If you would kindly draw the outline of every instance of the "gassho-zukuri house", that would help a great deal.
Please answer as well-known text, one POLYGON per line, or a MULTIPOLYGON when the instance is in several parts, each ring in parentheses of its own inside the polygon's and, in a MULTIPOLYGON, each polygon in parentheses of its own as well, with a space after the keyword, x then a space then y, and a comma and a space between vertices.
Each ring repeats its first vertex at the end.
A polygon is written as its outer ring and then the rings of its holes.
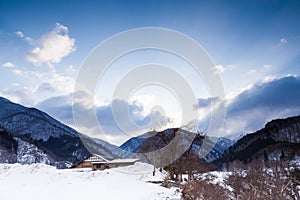
POLYGON ((85 159, 74 165, 70 168, 90 168, 94 170, 104 170, 104 169, 120 167, 124 166, 133 165, 136 161, 137 163, 138 159, 120 159, 108 160, 103 157, 100 155, 96 154, 92 154, 91 156, 86 159, 85 159))

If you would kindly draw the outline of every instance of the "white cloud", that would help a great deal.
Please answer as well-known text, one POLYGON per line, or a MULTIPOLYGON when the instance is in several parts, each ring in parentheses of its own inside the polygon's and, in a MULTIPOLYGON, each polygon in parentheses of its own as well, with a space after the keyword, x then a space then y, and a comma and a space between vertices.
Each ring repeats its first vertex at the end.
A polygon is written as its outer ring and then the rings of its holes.
POLYGON ((286 43, 288 40, 285 38, 281 38, 280 41, 282 43, 286 43))
POLYGON ((256 70, 254 69, 252 69, 247 72, 248 75, 252 75, 256 73, 256 70))
POLYGON ((225 72, 226 71, 230 71, 234 69, 235 68, 234 65, 228 65, 225 67, 221 65, 216 65, 214 68, 215 72, 220 73, 220 74, 225 72))
POLYGON ((73 77, 63 74, 50 70, 52 71, 50 71, 46 73, 39 73, 30 71, 24 72, 22 72, 27 79, 31 77, 32 79, 35 78, 35 82, 39 89, 38 92, 51 92, 47 94, 53 96, 53 92, 55 95, 60 94, 68 94, 73 92, 74 88, 75 80, 73 77))
POLYGON ((79 124, 76 124, 76 129, 81 132, 89 135, 93 137, 103 137, 113 143, 119 145, 131 137, 142 134, 152 129, 160 130, 162 128, 168 126, 171 121, 169 117, 160 112, 160 110, 156 110, 143 117, 143 106, 140 105, 135 101, 131 103, 118 99, 113 100, 110 104, 100 106, 94 105, 94 107, 88 107, 81 103, 75 103, 73 104, 71 95, 66 95, 64 96, 59 96, 48 99, 35 105, 40 109, 73 127, 75 127, 73 116, 74 108, 75 108, 77 114, 80 114, 79 124), (95 113, 97 117, 97 121, 92 120, 95 113), (129 114, 121 108, 128 110, 130 116, 126 115, 129 114), (113 107, 116 109, 114 114, 113 107), (99 128, 100 125, 101 131, 99 128))
POLYGON ((24 38, 24 36, 23 32, 19 31, 15 32, 16 35, 21 38, 24 38))
POLYGON ((18 69, 15 69, 11 71, 16 75, 21 75, 22 71, 18 69))
POLYGON ((65 69, 66 73, 71 74, 75 73, 76 71, 76 70, 73 65, 70 65, 65 69))
POLYGON ((22 86, 21 85, 17 83, 13 83, 11 87, 9 89, 5 89, 1 91, 0 92, 0 96, 1 96, 10 100, 16 103, 19 103, 26 106, 32 106, 36 103, 34 99, 34 94, 36 89, 34 87, 30 87, 22 86))
POLYGON ((275 77, 277 76, 273 76, 269 75, 271 76, 265 76, 261 82, 264 83, 272 82, 273 81, 279 78, 275 77))
POLYGON ((281 38, 279 44, 279 45, 283 45, 288 42, 287 38, 281 38))
POLYGON ((152 104, 155 98, 156 97, 152 94, 146 94, 142 95, 134 96, 130 99, 130 103, 136 104, 142 106, 143 106, 144 110, 143 108, 143 114, 144 116, 151 112, 152 104))
POLYGON ((272 77, 267 77, 260 82, 256 83, 240 92, 232 98, 227 100, 226 105, 227 109, 224 134, 238 135, 252 132, 262 128, 265 124, 267 122, 273 119, 292 116, 300 114, 300 93, 296 92, 300 89, 300 78, 294 75, 288 75, 280 78, 272 77))
POLYGON ((25 36, 23 32, 19 31, 16 31, 15 33, 18 37, 22 39, 31 45, 35 42, 34 41, 31 37, 27 36, 25 36))
MULTIPOLYGON (((35 102, 39 101, 59 95, 63 95, 68 94, 73 92, 75 81, 73 77, 65 74, 59 73, 53 70, 49 70, 48 72, 29 71, 16 68, 12 68, 11 72, 21 80, 29 80, 24 84, 19 84, 15 83, 10 87, 9 87, 4 90, 2 90, 2 94, 16 102, 21 103, 26 102, 26 105, 30 106, 34 106, 35 102), (26 95, 25 92, 31 92, 26 95), (30 88, 30 90, 27 89, 30 88)), ((0 93, 1 96, 1 90, 0 93)))
POLYGON ((67 56, 76 50, 75 44, 75 40, 74 38, 70 38, 68 34, 68 28, 56 22, 56 26, 52 31, 45 34, 39 39, 38 44, 29 54, 27 57, 27 61, 28 61, 37 66, 39 66, 45 64, 49 66, 53 66, 53 64, 58 63, 65 57, 67 56))
MULTIPOLYGON (((226 117, 223 132, 223 136, 229 135, 236 136, 253 132, 264 127, 267 122, 279 118, 283 118, 300 114, 300 93, 298 92, 300 88, 300 77, 293 75, 288 75, 280 78, 272 77, 267 77, 261 81, 250 85, 238 93, 225 100, 224 102, 226 106, 226 117)), ((199 129, 204 130, 210 124, 210 114, 204 117, 199 119, 199 129)), ((205 98, 198 102, 201 104, 203 108, 209 109, 208 102, 205 98)), ((209 114, 211 111, 207 110, 209 114)))
POLYGON ((14 67, 14 64, 10 62, 5 62, 7 63, 3 63, 2 66, 6 68, 10 68, 14 67))
POLYGON ((32 45, 34 42, 32 38, 27 36, 24 38, 25 41, 32 45))
POLYGON ((218 71, 216 72, 221 73, 225 72, 225 67, 224 67, 221 65, 217 65, 214 67, 215 71, 218 71))
POLYGON ((74 88, 75 81, 72 77, 62 74, 55 72, 53 72, 48 75, 45 76, 45 82, 47 82, 59 92, 65 93, 69 93, 73 92, 74 88))

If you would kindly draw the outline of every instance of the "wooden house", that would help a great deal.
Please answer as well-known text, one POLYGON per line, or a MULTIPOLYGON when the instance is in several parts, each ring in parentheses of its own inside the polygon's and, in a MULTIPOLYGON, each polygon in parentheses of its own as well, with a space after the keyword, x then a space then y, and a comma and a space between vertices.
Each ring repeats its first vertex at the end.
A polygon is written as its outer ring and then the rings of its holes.
POLYGON ((91 168, 95 170, 96 167, 103 170, 107 168, 108 167, 103 164, 108 161, 108 160, 101 156, 97 154, 92 154, 91 156, 86 159, 83 160, 76 164, 71 167, 72 168, 91 168), (94 166, 93 163, 94 162, 98 162, 98 165, 94 166))
POLYGON ((102 162, 96 161, 92 162, 93 168, 93 169, 97 170, 95 169, 100 169, 100 170, 104 167, 101 165, 105 165, 105 168, 103 169, 109 168, 113 168, 126 166, 133 165, 136 161, 137 163, 138 159, 113 159, 115 160, 108 161, 104 163, 102 162))
POLYGON ((92 154, 91 156, 86 159, 85 159, 74 165, 70 168, 90 168, 94 170, 104 170, 104 169, 120 167, 124 166, 133 165, 136 161, 137 163, 138 159, 120 159, 108 160, 103 157, 100 155, 96 154, 92 154))

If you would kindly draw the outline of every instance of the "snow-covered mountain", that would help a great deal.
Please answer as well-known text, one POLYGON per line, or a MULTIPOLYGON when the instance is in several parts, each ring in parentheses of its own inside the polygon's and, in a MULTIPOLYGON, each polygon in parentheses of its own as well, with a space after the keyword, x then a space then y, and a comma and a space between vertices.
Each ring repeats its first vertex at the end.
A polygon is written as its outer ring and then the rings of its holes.
POLYGON ((108 158, 113 158, 118 157, 111 152, 116 151, 117 147, 99 139, 94 139, 80 133, 56 120, 47 114, 35 108, 28 108, 18 104, 13 103, 4 98, 0 97, 0 162, 11 163, 44 163, 53 165, 59 168, 65 168, 81 160, 90 155, 91 151, 98 153, 108 158), (81 139, 85 139, 85 145, 89 146, 89 152, 82 143, 81 139))
MULTIPOLYGON (((174 138, 176 134, 187 135, 192 135, 194 138, 190 148, 194 153, 198 154, 205 138, 205 137, 198 134, 194 133, 178 128, 172 128, 159 132, 149 132, 138 137, 134 137, 130 139, 119 147, 124 150, 125 154, 121 156, 126 158, 126 156, 130 157, 130 152, 139 153, 152 151, 160 149, 165 146, 174 138)), ((207 154, 204 158, 205 162, 210 162, 214 160, 219 158, 233 143, 232 141, 226 138, 220 137, 222 138, 209 138, 208 136, 207 140, 212 142, 216 140, 217 141, 214 145, 212 151, 207 154)), ((189 142, 184 140, 180 142, 189 142)), ((184 138, 186 137, 181 137, 184 138)))
MULTIPOLYGON (((80 133, 56 120, 47 114, 35 108, 28 108, 18 104, 13 103, 4 98, 0 97, 0 163, 21 163, 25 164, 38 163, 50 164, 59 168, 66 168, 80 161, 93 153, 97 153, 109 159, 118 158, 131 158, 132 152, 137 153, 154 151, 160 149, 165 146, 177 135, 181 135, 180 143, 185 144, 190 135, 194 138, 192 144, 188 150, 198 154, 205 137, 179 128, 172 128, 159 132, 154 131, 146 133, 138 137, 134 137, 125 142, 120 148, 116 146, 99 139, 91 138, 86 135, 80 133), (86 147, 81 143, 84 139, 86 147)), ((214 143, 212 151, 208 153, 204 160, 206 162, 213 162, 219 164, 231 162, 235 160, 240 160, 246 162, 256 158, 270 159, 282 157, 290 158, 291 157, 300 156, 300 151, 299 147, 300 139, 300 116, 283 119, 274 120, 266 124, 264 128, 254 133, 246 135, 233 144, 232 140, 225 138, 205 138, 214 143)))
MULTIPOLYGON (((92 138, 80 133, 56 120, 47 114, 35 108, 28 108, 10 101, 0 96, 0 162, 9 163, 21 163, 25 164, 36 163, 43 163, 53 165, 59 168, 65 168, 80 161, 92 153, 97 153, 109 159, 118 157, 125 158, 130 157, 130 153, 143 151, 148 152, 153 150, 150 144, 154 142, 156 149, 162 148, 166 144, 171 141, 175 134, 186 135, 193 134, 196 136, 192 146, 193 151, 198 151, 201 147, 203 138, 194 134, 184 130, 176 128, 170 129, 160 132, 149 132, 139 137, 132 138, 126 142, 119 148, 104 141, 99 139, 92 138), (84 139, 86 147, 81 143, 84 139), (86 148, 88 145, 88 151, 86 148)), ((207 161, 216 159, 231 145, 231 141, 224 138, 220 138, 212 151, 207 157, 207 161)), ((181 143, 185 143, 187 138, 183 137, 181 143)))
POLYGON ((218 164, 231 162, 237 160, 247 163, 255 159, 271 160, 274 159, 286 159, 291 160, 295 159, 300 156, 300 116, 297 116, 284 119, 277 119, 267 123, 264 128, 255 132, 246 135, 240 139, 226 151, 224 155, 217 161, 218 164))

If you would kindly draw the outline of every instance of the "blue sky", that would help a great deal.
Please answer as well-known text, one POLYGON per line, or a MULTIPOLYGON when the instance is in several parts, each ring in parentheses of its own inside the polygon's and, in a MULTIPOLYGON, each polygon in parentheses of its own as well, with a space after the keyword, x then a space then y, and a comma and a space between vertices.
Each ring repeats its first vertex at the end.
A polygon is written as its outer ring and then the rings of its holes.
MULTIPOLYGON (((278 98, 282 104, 274 103, 276 113, 268 113, 263 99, 276 99, 275 94, 280 95, 284 89, 292 94, 284 94, 291 98, 296 98, 299 91, 298 85, 300 70, 300 28, 299 24, 300 16, 300 1, 168 1, 162 0, 142 1, 32 1, 0 0, 0 95, 27 106, 37 106, 57 118, 73 126, 70 95, 73 91, 74 83, 81 65, 91 50, 110 36, 129 29, 145 27, 160 27, 172 29, 186 34, 201 44, 211 57, 216 65, 222 79, 226 96, 227 114, 224 133, 229 134, 240 134, 261 128, 266 121, 278 117, 283 117, 298 114, 298 104, 278 98), (245 114, 245 105, 250 99, 253 103, 251 109, 255 109, 259 116, 259 122, 255 123, 245 114), (276 92, 268 90, 273 85, 281 85, 276 92), (233 121, 238 117, 241 121, 240 125, 236 126, 233 121), (258 99, 244 98, 246 94, 251 94, 258 99), (262 97, 262 91, 274 98, 262 97)), ((130 104, 139 125, 147 122, 148 117, 152 115, 161 120, 163 124, 168 123, 171 116, 151 113, 150 108, 157 103, 168 104, 166 111, 176 109, 175 101, 161 100, 168 98, 168 94, 161 91, 151 91, 146 89, 138 93, 135 98, 137 105, 130 104)), ((105 126, 108 132, 117 132, 115 125, 110 121, 111 117, 108 98, 108 90, 99 94, 99 110, 103 113, 108 113, 105 119, 105 126)), ((168 59, 166 55, 158 55, 152 52, 129 57, 123 63, 139 63, 135 60, 149 60, 168 59)), ((202 92, 203 82, 196 82, 187 72, 186 77, 192 81, 193 87, 200 90, 197 94, 199 99, 205 99, 210 98, 207 92, 202 92)), ((116 64, 115 69, 107 78, 117 79, 122 71, 116 64)), ((106 139, 114 143, 120 143, 126 138, 108 135, 106 139)), ((90 133, 94 132, 86 127, 85 132, 90 133)), ((178 65, 185 66, 178 61, 178 65)))

